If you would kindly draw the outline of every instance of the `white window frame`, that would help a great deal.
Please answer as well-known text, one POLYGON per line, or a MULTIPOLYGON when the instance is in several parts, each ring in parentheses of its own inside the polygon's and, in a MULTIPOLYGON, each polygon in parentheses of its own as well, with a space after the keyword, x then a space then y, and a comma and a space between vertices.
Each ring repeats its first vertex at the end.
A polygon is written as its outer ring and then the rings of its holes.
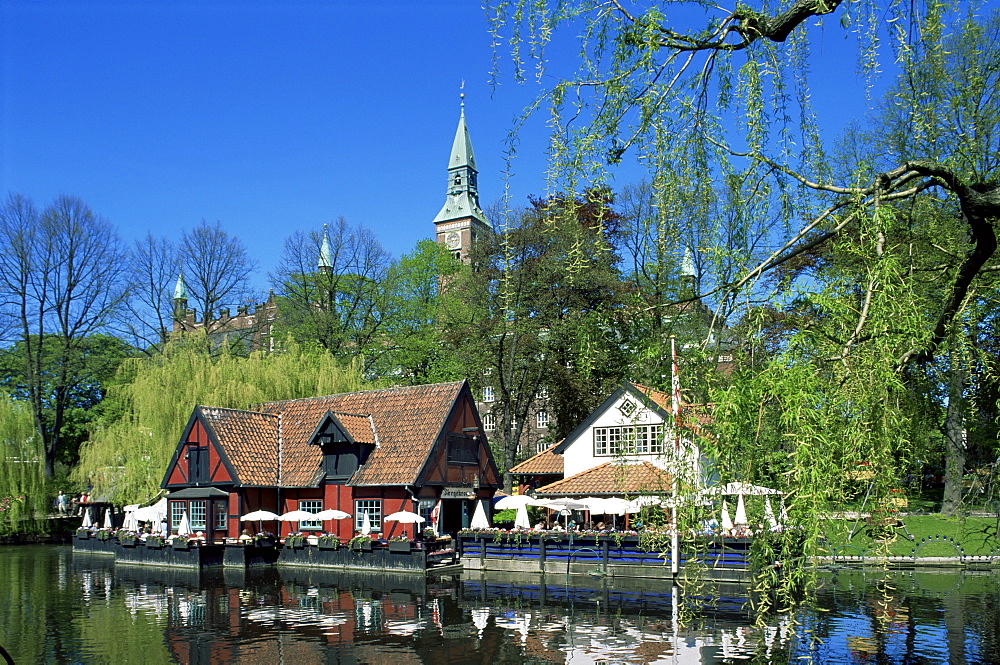
POLYGON ((184 501, 170 501, 170 526, 171 530, 176 530, 179 526, 184 513, 187 509, 187 503, 184 501))
POLYGON ((355 501, 355 513, 354 518, 355 530, 360 532, 363 525, 363 515, 366 511, 369 516, 369 524, 372 532, 382 532, 382 501, 377 499, 359 499, 355 501))
POLYGON ((495 401, 495 397, 494 388, 491 386, 485 386, 482 393, 483 396, 482 401, 485 403, 491 403, 495 401))
MULTIPOLYGON (((321 512, 323 503, 321 499, 303 499, 298 501, 299 509, 314 514, 321 512)), ((300 531, 315 530, 322 530, 323 525, 322 520, 306 520, 298 522, 298 527, 300 531)))
POLYGON ((496 427, 496 419, 493 413, 487 413, 482 415, 482 420, 484 431, 490 432, 495 431, 496 427))
POLYGON ((596 427, 592 429, 593 443, 593 453, 595 457, 605 457, 621 455, 658 455, 663 453, 664 429, 663 424, 649 424, 643 425, 596 427))
POLYGON ((192 500, 188 502, 189 518, 189 522, 191 530, 205 530, 207 527, 207 500, 192 500))
POLYGON ((549 417, 546 409, 542 409, 536 412, 536 429, 548 428, 549 422, 549 417))

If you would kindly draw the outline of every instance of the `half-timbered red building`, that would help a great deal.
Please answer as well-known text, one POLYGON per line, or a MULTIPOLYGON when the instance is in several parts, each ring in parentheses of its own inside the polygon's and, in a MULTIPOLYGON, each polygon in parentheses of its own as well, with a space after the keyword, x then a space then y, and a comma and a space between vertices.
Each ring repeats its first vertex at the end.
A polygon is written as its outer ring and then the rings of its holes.
POLYGON ((282 514, 296 509, 314 513, 334 508, 352 515, 342 520, 266 523, 265 530, 334 532, 344 540, 366 526, 386 537, 414 534, 415 526, 383 521, 383 517, 400 510, 418 512, 430 521, 433 512, 441 532, 449 533, 468 525, 477 501, 487 501, 501 484, 469 386, 464 382, 393 388, 268 403, 247 411, 196 405, 161 484, 168 492, 168 518, 175 531, 186 513, 192 531, 203 531, 210 543, 239 535, 247 525, 239 517, 260 509, 282 514))

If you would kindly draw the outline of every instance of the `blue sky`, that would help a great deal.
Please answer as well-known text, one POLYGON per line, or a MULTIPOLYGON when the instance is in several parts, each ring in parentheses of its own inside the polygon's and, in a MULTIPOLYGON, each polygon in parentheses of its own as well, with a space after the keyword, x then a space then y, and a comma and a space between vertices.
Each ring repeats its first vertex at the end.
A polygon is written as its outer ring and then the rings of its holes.
MULTIPOLYGON (((282 240, 295 229, 312 230, 340 216, 371 228, 394 256, 410 251, 418 240, 432 236, 431 221, 444 202, 447 159, 458 118, 460 82, 465 81, 466 114, 477 157, 483 206, 501 197, 504 141, 516 116, 539 90, 505 80, 495 90, 488 83, 492 55, 485 17, 478 0, 446 0, 358 2, 128 2, 0 1, 0 193, 19 192, 44 205, 60 193, 79 195, 96 212, 113 222, 128 241, 151 232, 175 239, 205 218, 241 238, 260 267, 256 283, 263 289, 280 256, 282 240)), ((864 111, 862 90, 851 65, 829 54, 845 49, 842 31, 827 27, 828 35, 817 33, 824 60, 842 69, 819 73, 826 82, 813 91, 820 109, 833 109, 834 126, 864 111)), ((515 164, 511 190, 515 202, 544 191, 544 118, 529 124, 515 164)), ((617 182, 633 182, 638 172, 622 173, 617 182)))

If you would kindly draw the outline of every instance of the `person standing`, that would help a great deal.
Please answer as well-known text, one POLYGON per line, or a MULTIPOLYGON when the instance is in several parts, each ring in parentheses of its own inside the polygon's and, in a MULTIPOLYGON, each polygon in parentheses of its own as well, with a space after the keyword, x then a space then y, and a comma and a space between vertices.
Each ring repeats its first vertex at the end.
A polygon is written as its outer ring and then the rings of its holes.
POLYGON ((56 499, 56 505, 59 516, 66 516, 67 514, 68 505, 66 497, 63 491, 60 490, 56 499))

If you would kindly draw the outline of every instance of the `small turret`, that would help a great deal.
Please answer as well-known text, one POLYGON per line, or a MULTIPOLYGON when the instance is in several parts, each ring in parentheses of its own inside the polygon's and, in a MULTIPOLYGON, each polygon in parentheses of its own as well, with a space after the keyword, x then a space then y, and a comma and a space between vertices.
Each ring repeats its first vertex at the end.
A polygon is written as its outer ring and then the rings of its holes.
POLYGON ((173 297, 174 309, 173 307, 175 321, 179 322, 184 320, 187 315, 188 303, 188 290, 182 273, 179 273, 175 286, 173 297))
POLYGON ((697 293, 697 278, 695 265, 692 252, 689 246, 685 246, 683 258, 681 264, 681 295, 684 297, 694 297, 697 293))
POLYGON ((321 273, 328 274, 333 271, 332 256, 332 252, 329 239, 327 224, 323 225, 323 239, 318 262, 318 268, 321 273))

